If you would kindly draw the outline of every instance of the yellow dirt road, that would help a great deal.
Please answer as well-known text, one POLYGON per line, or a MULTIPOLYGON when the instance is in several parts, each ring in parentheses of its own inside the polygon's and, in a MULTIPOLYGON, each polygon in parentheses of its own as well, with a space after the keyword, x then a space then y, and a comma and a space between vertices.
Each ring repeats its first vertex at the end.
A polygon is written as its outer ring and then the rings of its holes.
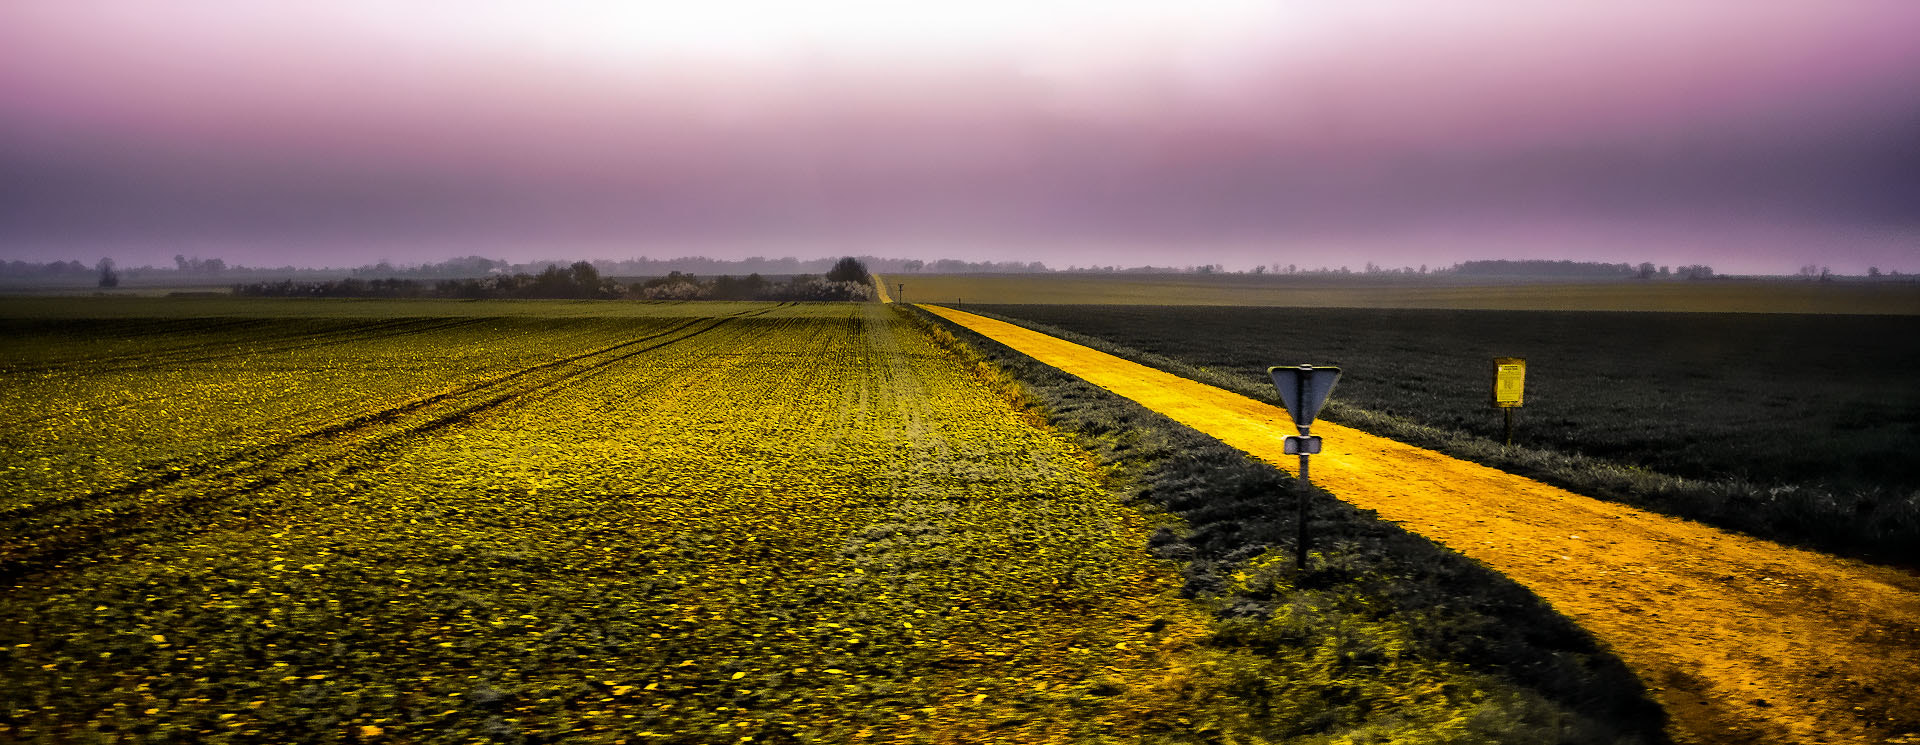
MULTIPOLYGON (((1313 460, 1313 482, 1326 492, 1467 555, 1513 578, 1592 632, 1637 671, 1672 716, 1671 734, 1680 742, 1857 743, 1920 742, 1920 576, 1807 551, 1582 496, 1515 475, 1322 421, 1313 429, 1325 439, 1325 451, 1313 460)), ((1282 455, 1282 438, 1295 429, 1280 408, 1000 321, 935 306, 919 306, 1290 471, 1298 458, 1282 455)))

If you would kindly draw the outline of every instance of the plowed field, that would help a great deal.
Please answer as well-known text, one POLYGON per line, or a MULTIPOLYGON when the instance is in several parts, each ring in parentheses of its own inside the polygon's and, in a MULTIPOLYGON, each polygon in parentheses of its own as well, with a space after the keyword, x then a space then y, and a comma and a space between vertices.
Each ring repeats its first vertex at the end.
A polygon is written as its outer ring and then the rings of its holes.
MULTIPOLYGON (((1673 716, 1673 735, 1683 742, 1920 742, 1920 625, 1920 576, 1791 548, 1580 496, 1533 481, 1328 423, 1318 423, 1327 450, 1313 461, 1314 483, 1329 493, 1431 538, 1516 579, 1600 637, 1641 674, 1673 716)), ((1297 459, 1281 454, 1281 438, 1294 430, 1284 410, 992 319, 926 305, 934 313, 1289 470, 1297 459)))

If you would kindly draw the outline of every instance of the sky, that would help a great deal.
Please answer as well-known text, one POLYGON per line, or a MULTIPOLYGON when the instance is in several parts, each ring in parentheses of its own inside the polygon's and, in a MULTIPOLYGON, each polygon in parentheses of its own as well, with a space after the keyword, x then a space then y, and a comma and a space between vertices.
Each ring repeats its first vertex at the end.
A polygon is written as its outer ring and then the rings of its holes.
POLYGON ((1052 0, 941 2, 706 0, 702 2, 346 0, 260 3, 254 0, 8 0, 0 5, 0 258, 169 264, 176 253, 256 266, 431 262, 469 253, 507 259, 863 255, 1104 265, 1441 266, 1467 259, 1518 257, 1711 265, 1723 273, 1790 273, 1803 265, 1920 271, 1920 3, 1903 0, 1614 0, 1604 3, 1052 0))

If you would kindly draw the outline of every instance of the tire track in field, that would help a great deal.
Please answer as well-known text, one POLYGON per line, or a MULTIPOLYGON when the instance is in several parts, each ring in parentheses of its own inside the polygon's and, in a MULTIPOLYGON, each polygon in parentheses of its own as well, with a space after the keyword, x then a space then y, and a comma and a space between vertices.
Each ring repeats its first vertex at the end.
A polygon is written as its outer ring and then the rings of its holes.
MULTIPOLYGON (((706 334, 737 319, 738 314, 716 318, 695 318, 658 333, 538 365, 364 415, 201 463, 186 460, 155 476, 70 499, 32 505, 0 513, 0 582, 12 581, 161 528, 181 534, 208 527, 195 517, 296 476, 347 463, 343 476, 364 469, 353 461, 368 461, 407 442, 462 423, 483 412, 578 381, 612 365, 706 334), (184 492, 173 499, 130 505, 114 504, 115 499, 175 488, 184 492), (406 416, 443 402, 450 409, 384 432, 380 425, 398 423, 406 416), (585 363, 556 375, 523 381, 518 386, 503 385, 536 373, 575 363, 585 363), (36 535, 43 526, 60 531, 54 535, 36 535)), ((248 505, 250 514, 269 505, 248 505)))
MULTIPOLYGON (((1680 742, 1920 743, 1920 609, 1920 578, 1911 573, 1806 551, 1567 492, 1538 482, 1329 423, 1319 423, 1326 450, 1314 460, 1314 484, 1332 495, 1467 555, 1515 579, 1586 628, 1636 670, 1672 717, 1668 731, 1680 742)), ((1283 409, 1007 323, 937 306, 920 307, 1290 471, 1297 459, 1282 454, 1282 438, 1295 430, 1283 409)))
POLYGON ((304 443, 324 438, 346 434, 390 421, 440 402, 480 392, 532 374, 583 360, 671 334, 700 322, 694 319, 655 334, 531 366, 483 380, 467 383, 450 390, 410 400, 387 408, 365 413, 275 441, 207 460, 189 456, 156 462, 143 468, 148 476, 53 503, 45 503, 0 510, 0 521, 30 515, 74 501, 127 495, 163 486, 173 482, 218 471, 229 466, 272 458, 297 449, 304 443))

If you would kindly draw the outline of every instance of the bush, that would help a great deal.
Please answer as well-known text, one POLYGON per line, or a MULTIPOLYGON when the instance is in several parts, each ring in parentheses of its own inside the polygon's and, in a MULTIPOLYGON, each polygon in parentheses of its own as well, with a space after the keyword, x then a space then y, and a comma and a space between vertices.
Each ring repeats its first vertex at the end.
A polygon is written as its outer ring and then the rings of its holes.
POLYGON ((863 262, 851 257, 846 257, 839 260, 826 274, 826 280, 830 282, 837 282, 871 284, 871 276, 863 262))

